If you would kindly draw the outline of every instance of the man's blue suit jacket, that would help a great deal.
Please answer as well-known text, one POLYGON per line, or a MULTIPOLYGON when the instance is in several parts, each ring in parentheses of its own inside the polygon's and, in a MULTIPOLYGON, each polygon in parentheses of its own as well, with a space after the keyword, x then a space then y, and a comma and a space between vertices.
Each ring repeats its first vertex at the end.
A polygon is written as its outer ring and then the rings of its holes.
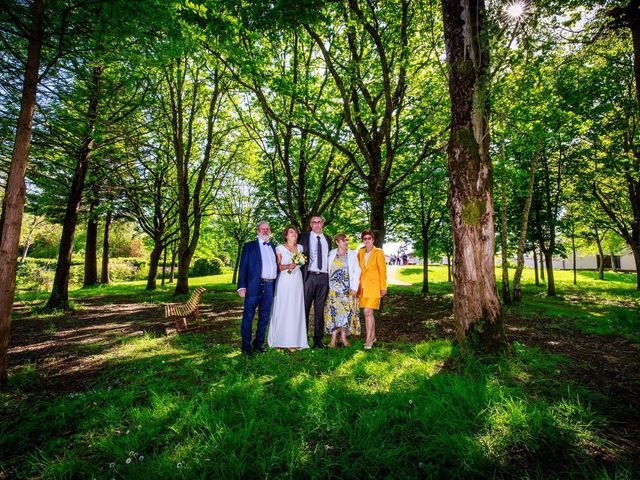
MULTIPOLYGON (((262 260, 260 250, 259 240, 256 240, 245 243, 242 250, 238 274, 238 280, 237 289, 246 288, 247 290, 246 296, 258 296, 260 289, 260 281, 262 270, 262 260)), ((272 243, 271 246, 275 258, 275 247, 272 243)), ((276 278, 279 273, 276 267, 276 278)))

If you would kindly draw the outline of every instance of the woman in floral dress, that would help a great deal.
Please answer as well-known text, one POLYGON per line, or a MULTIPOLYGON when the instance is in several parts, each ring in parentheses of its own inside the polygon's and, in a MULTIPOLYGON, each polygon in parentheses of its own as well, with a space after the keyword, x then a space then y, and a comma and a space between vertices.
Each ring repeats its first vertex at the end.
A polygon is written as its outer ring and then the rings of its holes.
POLYGON ((332 336, 329 348, 335 348, 339 333, 342 344, 346 347, 350 345, 347 339, 347 335, 360 335, 360 327, 358 301, 356 296, 360 277, 360 267, 356 251, 348 250, 348 237, 341 233, 334 237, 337 248, 330 251, 328 260, 329 268, 329 290, 324 312, 325 320, 325 331, 332 336))

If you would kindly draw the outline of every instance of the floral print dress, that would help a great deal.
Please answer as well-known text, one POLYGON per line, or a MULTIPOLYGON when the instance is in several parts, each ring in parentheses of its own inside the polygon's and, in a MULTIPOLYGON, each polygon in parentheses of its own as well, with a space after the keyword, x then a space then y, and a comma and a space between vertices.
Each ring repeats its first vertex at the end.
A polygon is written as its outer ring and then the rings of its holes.
POLYGON ((351 335, 359 335, 361 331, 359 315, 358 301, 355 296, 350 295, 350 283, 347 256, 341 257, 337 255, 329 267, 329 290, 325 306, 325 330, 327 334, 331 334, 335 328, 347 327, 347 333, 351 335))

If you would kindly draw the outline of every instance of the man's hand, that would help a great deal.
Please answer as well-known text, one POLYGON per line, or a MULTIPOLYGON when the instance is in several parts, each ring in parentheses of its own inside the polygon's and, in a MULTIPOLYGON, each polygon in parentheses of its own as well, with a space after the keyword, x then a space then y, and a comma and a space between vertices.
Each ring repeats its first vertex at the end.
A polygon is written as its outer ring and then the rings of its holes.
POLYGON ((350 294, 353 298, 354 297, 357 295, 357 291, 353 290, 350 290, 350 294))
POLYGON ((246 288, 242 288, 237 290, 238 293, 241 298, 245 298, 246 294, 246 288))
POLYGON ((386 296, 387 292, 387 290, 382 290, 380 291, 381 297, 382 297, 386 296))

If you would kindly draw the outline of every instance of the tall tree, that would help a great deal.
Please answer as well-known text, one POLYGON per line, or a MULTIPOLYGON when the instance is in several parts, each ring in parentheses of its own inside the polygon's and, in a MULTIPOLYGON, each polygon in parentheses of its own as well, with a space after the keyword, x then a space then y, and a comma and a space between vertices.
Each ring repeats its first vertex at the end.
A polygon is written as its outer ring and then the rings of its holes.
POLYGON ((330 221, 340 197, 354 173, 353 167, 346 164, 344 156, 336 147, 309 133, 314 117, 323 117, 325 125, 336 134, 341 129, 343 120, 341 115, 336 115, 326 108, 334 92, 328 85, 328 71, 320 76, 316 74, 322 65, 313 42, 305 32, 291 31, 272 33, 267 39, 256 40, 250 35, 244 35, 241 39, 244 63, 251 61, 252 69, 236 67, 231 60, 226 62, 235 79, 252 94, 252 98, 244 97, 242 103, 249 106, 237 110, 249 135, 263 153, 272 195, 279 210, 288 218, 289 222, 300 230, 307 228, 311 213, 322 215, 330 221))
POLYGON ((229 116, 227 97, 230 80, 219 63, 213 60, 209 63, 191 52, 185 52, 165 66, 163 76, 165 90, 161 100, 168 125, 176 171, 179 228, 178 259, 178 276, 175 293, 180 294, 188 293, 188 279, 189 267, 198 243, 203 217, 219 192, 224 178, 234 161, 238 150, 238 145, 234 145, 234 131, 236 126, 229 116), (199 130, 199 123, 204 123, 204 129, 199 130))
POLYGON ((396 192, 424 159, 442 150, 437 141, 446 127, 446 120, 439 124, 445 105, 440 96, 433 96, 431 102, 423 98, 425 90, 442 88, 443 75, 437 66, 431 70, 425 65, 433 65, 440 45, 424 40, 438 38, 432 34, 439 15, 425 2, 405 0, 391 2, 354 0, 350 0, 327 7, 326 21, 315 25, 308 23, 303 25, 319 49, 339 95, 346 131, 341 131, 338 137, 331 131, 322 128, 321 121, 315 128, 299 127, 333 144, 348 159, 363 183, 370 202, 370 226, 375 234, 376 245, 380 246, 385 240, 385 207, 388 197, 396 192), (345 143, 345 135, 349 135, 353 143, 345 143))
POLYGON ((2 285, 0 289, 0 384, 5 383, 8 379, 6 362, 11 318, 15 288, 18 248, 26 195, 25 178, 32 132, 32 124, 35 107, 44 31, 44 0, 34 0, 32 9, 27 58, 25 66, 19 117, 18 118, 10 168, 2 204, 2 213, 0 217, 0 281, 2 285))
POLYGON ((98 109, 101 93, 101 83, 104 70, 104 65, 92 66, 88 90, 88 103, 82 141, 76 154, 76 163, 73 178, 69 192, 63 223, 63 228, 53 285, 51 294, 47 303, 47 308, 69 310, 68 292, 69 279, 75 232, 77 226, 78 212, 85 185, 85 180, 89 166, 89 158, 94 149, 95 138, 98 116, 98 109))
POLYGON ((454 246, 454 314, 457 330, 456 339, 478 349, 502 350, 506 345, 500 301, 497 296, 494 266, 494 233, 492 191, 492 168, 489 153, 489 56, 485 5, 483 0, 460 0, 442 2, 451 105, 451 130, 447 151, 450 180, 450 208, 454 246))

